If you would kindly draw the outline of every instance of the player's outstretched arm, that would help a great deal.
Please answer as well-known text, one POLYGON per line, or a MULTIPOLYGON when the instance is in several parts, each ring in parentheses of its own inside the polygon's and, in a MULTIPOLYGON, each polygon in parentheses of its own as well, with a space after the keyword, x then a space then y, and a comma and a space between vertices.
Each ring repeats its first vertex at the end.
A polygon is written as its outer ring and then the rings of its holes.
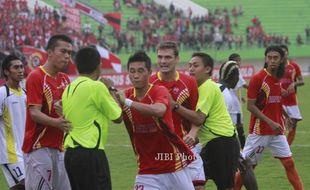
POLYGON ((167 107, 162 103, 147 104, 133 101, 132 100, 125 97, 125 95, 124 91, 118 91, 117 94, 117 96, 121 105, 126 105, 124 106, 130 107, 136 110, 142 114, 144 115, 153 116, 160 118, 163 117, 166 111, 167 107))
POLYGON ((186 108, 181 105, 175 106, 177 105, 173 105, 175 113, 176 112, 184 118, 189 121, 193 124, 197 126, 202 126, 206 119, 206 115, 202 112, 198 111, 194 111, 186 108), (178 107, 177 109, 175 108, 178 107))
POLYGON ((164 116, 165 113, 167 108, 165 107, 167 106, 162 103, 148 104, 146 104, 138 102, 133 102, 131 106, 133 108, 139 112, 144 115, 153 116, 160 118, 164 116))

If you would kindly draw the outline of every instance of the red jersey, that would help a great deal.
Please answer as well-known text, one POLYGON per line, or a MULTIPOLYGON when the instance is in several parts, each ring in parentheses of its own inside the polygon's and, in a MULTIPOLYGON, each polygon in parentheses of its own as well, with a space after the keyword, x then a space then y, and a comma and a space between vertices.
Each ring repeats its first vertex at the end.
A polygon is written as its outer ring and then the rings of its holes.
MULTIPOLYGON (((292 61, 288 61, 288 62, 285 67, 285 74, 283 78, 281 80, 282 88, 286 90, 292 83, 296 81, 297 78, 301 76, 301 71, 300 67, 296 63, 292 61)), ((296 92, 293 92, 288 95, 289 96, 284 96, 282 97, 283 101, 283 105, 288 106, 293 106, 298 104, 297 101, 297 99, 296 92)))
POLYGON ((29 110, 30 105, 42 105, 42 112, 51 117, 56 118, 60 117, 56 113, 53 105, 56 101, 60 100, 63 92, 65 88, 70 82, 70 81, 67 75, 63 73, 59 73, 54 77, 50 76, 41 66, 32 71, 29 75, 26 81, 27 99, 27 107, 26 124, 24 141, 22 149, 26 154, 32 151, 44 147, 48 147, 63 150, 63 138, 64 134, 63 131, 57 128, 36 123, 32 119, 29 110))
POLYGON ((171 107, 169 101, 169 91, 164 87, 155 85, 151 85, 150 88, 142 100, 138 100, 135 96, 135 91, 133 88, 126 90, 126 97, 134 101, 148 104, 161 103, 167 106, 167 110, 162 118, 158 118, 150 116, 146 116, 132 109, 125 106, 123 115, 125 124, 129 134, 138 162, 139 174, 158 174, 175 172, 183 168, 193 161, 194 156, 190 149, 185 144, 181 138, 175 133, 173 125, 171 107))
MULTIPOLYGON (((194 78, 184 74, 177 72, 176 80, 172 81, 163 81, 160 76, 160 72, 158 72, 150 77, 150 83, 157 85, 165 86, 169 91, 169 92, 174 100, 175 101, 179 104, 191 110, 196 110, 196 106, 198 98, 198 89, 196 81, 194 78)), ((173 121, 176 133, 182 138, 185 135, 190 131, 191 127, 191 123, 183 118, 178 114, 174 112, 173 113, 173 121)))
MULTIPOLYGON (((264 69, 259 72, 252 77, 249 84, 247 93, 248 99, 256 100, 255 104, 262 113, 275 122, 280 124, 284 129, 284 125, 282 115, 283 108, 282 107, 282 102, 281 91, 280 80, 272 76, 264 69)), ((252 112, 251 114, 249 130, 249 133, 253 134, 262 135, 274 135, 276 134, 269 125, 265 122, 256 117, 252 112)))

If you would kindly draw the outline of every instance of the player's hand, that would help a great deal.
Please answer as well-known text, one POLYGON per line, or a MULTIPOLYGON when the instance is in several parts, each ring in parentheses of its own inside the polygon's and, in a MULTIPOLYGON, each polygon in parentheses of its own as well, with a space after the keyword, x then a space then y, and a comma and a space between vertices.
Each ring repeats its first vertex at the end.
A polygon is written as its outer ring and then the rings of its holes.
POLYGON ((125 95, 125 91, 123 90, 118 90, 116 93, 116 97, 121 105, 124 105, 125 100, 126 96, 125 95))
POLYGON ((58 116, 63 116, 62 105, 62 100, 59 100, 55 102, 54 105, 55 112, 56 112, 58 116))
POLYGON ((295 83, 292 83, 292 85, 291 83, 287 89, 288 94, 294 93, 295 91, 295 83))
POLYGON ((71 123, 63 118, 64 117, 60 117, 58 118, 54 118, 54 126, 55 126, 65 132, 69 132, 71 129, 71 123))
POLYGON ((196 137, 193 135, 189 133, 183 137, 184 142, 189 146, 193 145, 193 143, 194 145, 196 141, 196 137))
POLYGON ((291 118, 285 118, 285 125, 287 130, 291 131, 293 127, 293 122, 291 118))
POLYGON ((289 94, 287 90, 281 88, 281 95, 284 97, 288 96, 288 94, 289 94))
POLYGON ((99 80, 100 81, 105 84, 106 87, 108 88, 112 86, 114 86, 114 84, 112 80, 108 78, 100 77, 99 80))
POLYGON ((273 121, 272 121, 268 124, 271 126, 272 130, 276 132, 278 134, 280 134, 284 132, 284 130, 280 124, 273 121))

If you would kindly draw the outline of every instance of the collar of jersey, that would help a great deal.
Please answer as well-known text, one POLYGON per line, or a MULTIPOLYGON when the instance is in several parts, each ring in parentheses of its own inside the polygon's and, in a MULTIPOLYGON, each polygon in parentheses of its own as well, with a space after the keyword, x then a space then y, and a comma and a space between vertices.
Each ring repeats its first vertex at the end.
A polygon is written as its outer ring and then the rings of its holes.
POLYGON ((22 94, 22 90, 19 86, 18 90, 14 89, 9 87, 9 90, 18 96, 21 96, 22 94))
MULTIPOLYGON (((150 90, 153 86, 154 85, 149 83, 150 86, 144 96, 144 98, 146 94, 147 95, 150 90)), ((134 89, 133 93, 135 99, 136 97, 136 89, 134 87, 133 91, 134 89)))
MULTIPOLYGON (((179 77, 179 73, 177 70, 176 73, 175 81, 179 80, 180 76, 179 77)), ((163 80, 162 79, 160 72, 157 72, 157 76, 159 80, 163 80)))
POLYGON ((39 66, 39 67, 44 73, 50 77, 53 77, 42 67, 44 66, 39 66))

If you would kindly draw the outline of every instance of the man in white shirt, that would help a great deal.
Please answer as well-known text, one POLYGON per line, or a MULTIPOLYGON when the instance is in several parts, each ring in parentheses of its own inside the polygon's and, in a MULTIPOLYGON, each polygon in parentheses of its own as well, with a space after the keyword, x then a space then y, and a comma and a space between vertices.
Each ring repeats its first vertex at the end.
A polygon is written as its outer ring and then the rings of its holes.
POLYGON ((11 190, 20 190, 25 189, 24 184, 25 173, 24 166, 23 154, 21 148, 23 142, 25 125, 26 109, 26 95, 25 91, 21 88, 20 83, 24 77, 24 67, 21 61, 17 56, 13 55, 8 55, 3 61, 1 66, 2 74, 6 79, 6 83, 0 87, 0 164, 4 175, 11 190))

